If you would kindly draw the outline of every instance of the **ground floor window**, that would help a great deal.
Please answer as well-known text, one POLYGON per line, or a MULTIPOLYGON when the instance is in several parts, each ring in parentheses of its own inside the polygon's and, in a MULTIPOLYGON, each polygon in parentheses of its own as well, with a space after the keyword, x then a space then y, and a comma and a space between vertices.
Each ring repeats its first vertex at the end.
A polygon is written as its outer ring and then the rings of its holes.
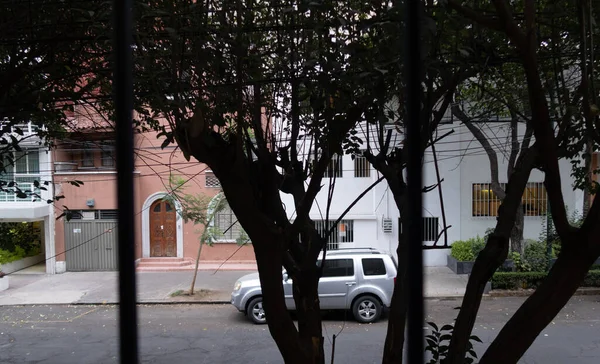
MULTIPOLYGON (((334 228, 332 232, 329 236, 327 243, 327 250, 333 250, 338 249, 340 243, 350 243, 354 242, 354 220, 341 220, 334 228)), ((335 220, 331 220, 327 221, 323 220, 315 220, 315 227, 321 236, 326 236, 327 233, 335 223, 335 220)))
MULTIPOLYGON (((494 217, 498 216, 498 209, 501 203, 501 199, 494 193, 491 187, 491 183, 474 183, 472 186, 472 216, 477 217, 494 217)), ((525 216, 545 216, 547 212, 547 196, 545 188, 542 182, 531 182, 527 184, 522 197, 523 208, 525 216)), ((500 183, 501 189, 506 190, 506 183, 500 183)))

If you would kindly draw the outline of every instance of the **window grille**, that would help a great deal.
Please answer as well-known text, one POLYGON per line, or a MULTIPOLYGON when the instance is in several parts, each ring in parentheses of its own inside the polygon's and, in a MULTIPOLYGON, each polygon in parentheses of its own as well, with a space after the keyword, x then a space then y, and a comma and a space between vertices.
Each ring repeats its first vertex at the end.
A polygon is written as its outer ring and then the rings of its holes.
POLYGON ((370 177, 370 165, 366 158, 361 156, 358 156, 354 158, 354 177, 360 178, 365 177, 370 177))
MULTIPOLYGON (((498 197, 492 190, 491 183, 476 183, 472 185, 472 216, 479 217, 483 216, 488 217, 494 217, 498 216, 498 211, 501 201, 498 197)), ((546 191, 543 182, 531 182, 527 184, 522 197, 522 203, 525 216, 545 216, 547 211, 548 204, 546 191)), ((500 183, 501 189, 506 190, 506 183, 500 183)))
POLYGON ((220 187, 220 183, 218 179, 214 174, 213 172, 205 172, 205 187, 210 188, 218 188, 220 187))
MULTIPOLYGON (((422 232, 421 234, 423 242, 433 241, 437 241, 439 234, 439 217, 422 217, 422 232)), ((403 230, 403 225, 399 218, 399 223, 401 234, 403 230)))
POLYGON ((241 233, 241 226, 233 212, 231 208, 227 205, 220 211, 215 214, 214 220, 214 224, 217 229, 217 240, 230 241, 234 241, 240 237, 241 233))
MULTIPOLYGON (((327 250, 335 250, 339 248, 339 243, 349 243, 354 241, 353 237, 354 235, 353 220, 341 220, 331 233, 327 242, 327 250)), ((328 232, 336 221, 330 219, 329 222, 321 220, 314 221, 316 229, 320 236, 325 237, 328 232)))
POLYGON ((340 156, 336 154, 337 155, 334 155, 329 164, 324 174, 325 179, 326 178, 333 177, 340 178, 343 176, 342 167, 343 169, 342 162, 342 156, 340 156))

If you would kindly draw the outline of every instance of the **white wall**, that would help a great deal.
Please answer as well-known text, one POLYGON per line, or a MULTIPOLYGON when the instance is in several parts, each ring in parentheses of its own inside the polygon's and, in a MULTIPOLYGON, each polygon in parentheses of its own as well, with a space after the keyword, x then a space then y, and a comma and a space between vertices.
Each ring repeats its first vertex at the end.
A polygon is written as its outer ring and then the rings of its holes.
MULTIPOLYGON (((439 168, 446 219, 449 227, 447 231, 449 244, 457 240, 467 239, 478 235, 483 236, 486 230, 495 226, 496 217, 472 217, 472 183, 491 183, 490 165, 488 157, 482 147, 464 126, 456 123, 442 125, 438 131, 439 135, 452 131, 454 132, 435 145, 439 168)), ((344 219, 354 220, 354 243, 342 244, 339 247, 373 247, 396 254, 398 231, 398 211, 392 195, 384 181, 367 193, 349 212, 344 219), (382 229, 382 221, 383 217, 393 219, 393 233, 384 233, 382 229)), ((330 211, 330 219, 335 219, 367 188, 379 178, 378 173, 372 169, 370 178, 354 178, 354 163, 349 155, 343 158, 343 177, 337 178, 330 211)), ((496 150, 505 150, 504 154, 497 152, 499 165, 499 182, 507 182, 508 136, 508 123, 490 123, 482 128, 496 150)), ((572 186, 570 161, 562 160, 560 164, 565 203, 570 212, 582 210, 583 192, 573 191, 572 186)), ((439 217, 439 230, 442 231, 442 213, 439 193, 436 189, 423 196, 423 216, 439 217)), ((326 177, 322 182, 323 186, 310 213, 310 217, 315 220, 325 219, 329 181, 326 177)), ((433 152, 430 148, 425 154, 423 169, 423 181, 425 186, 431 186, 438 182, 433 161, 433 152)), ((533 217, 525 217, 524 238, 538 239, 542 230, 545 217, 533 217)), ((437 249, 424 251, 424 263, 431 266, 445 265, 449 249, 437 249)), ((282 195, 288 215, 292 219, 295 207, 290 196, 282 195)), ((529 182, 543 182, 544 174, 537 170, 532 172, 529 182)), ((520 140, 524 134, 524 127, 520 127, 519 132, 520 140)), ((442 235, 437 245, 444 245, 444 236, 442 235)), ((393 145, 400 144, 395 133, 393 145)))

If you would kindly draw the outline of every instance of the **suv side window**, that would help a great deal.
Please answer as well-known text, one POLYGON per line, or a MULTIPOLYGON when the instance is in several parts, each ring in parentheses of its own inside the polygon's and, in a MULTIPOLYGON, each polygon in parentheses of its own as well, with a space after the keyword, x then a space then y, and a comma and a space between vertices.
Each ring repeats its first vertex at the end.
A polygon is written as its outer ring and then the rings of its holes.
MULTIPOLYGON (((325 259, 325 265, 323 268, 323 272, 322 277, 335 277, 354 276, 354 268, 353 259, 331 259, 333 260, 325 259)), ((318 266, 320 266, 322 261, 320 259, 317 263, 318 266)))
POLYGON ((365 276, 386 275, 386 270, 385 265, 383 259, 379 258, 362 258, 363 272, 365 276))

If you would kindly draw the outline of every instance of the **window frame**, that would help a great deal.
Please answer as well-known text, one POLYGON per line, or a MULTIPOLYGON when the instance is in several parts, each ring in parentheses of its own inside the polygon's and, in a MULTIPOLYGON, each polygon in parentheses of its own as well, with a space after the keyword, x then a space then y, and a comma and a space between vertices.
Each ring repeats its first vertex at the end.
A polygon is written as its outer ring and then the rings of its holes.
MULTIPOLYGON (((339 278, 354 277, 356 274, 356 266, 353 258, 326 258, 325 261, 325 266, 322 271, 323 273, 321 278, 339 278), (350 267, 345 267, 346 271, 346 275, 326 275, 326 270, 328 269, 327 264, 331 264, 334 262, 341 262, 346 261, 352 262, 351 263, 350 267)), ((323 261, 321 258, 317 262, 317 266, 320 267, 323 261)))
POLYGON ((81 152, 81 167, 86 168, 91 168, 95 167, 95 155, 93 147, 88 143, 84 143, 84 147, 82 151, 81 152))
POLYGON ((323 174, 323 178, 343 178, 343 155, 334 154, 331 159, 328 165, 323 174))
POLYGON ((101 166, 104 167, 114 168, 115 166, 114 150, 111 148, 103 148, 101 152, 101 166))
POLYGON ((361 258, 361 261, 363 276, 367 277, 371 277, 386 276, 388 274, 384 259, 380 257, 372 257, 368 258, 361 258), (367 274, 366 270, 365 269, 365 261, 380 261, 381 263, 381 267, 383 267, 383 273, 375 274, 367 274))
MULTIPOLYGON (((33 181, 39 181, 41 186, 41 180, 40 159, 41 155, 40 150, 34 149, 25 149, 22 151, 12 151, 13 157, 12 163, 5 164, 5 168, 6 172, 0 173, 0 180, 6 179, 8 183, 11 182, 15 182, 17 187, 22 191, 26 193, 41 195, 42 191, 38 186, 36 188, 33 181), (18 162, 21 158, 25 158, 25 172, 17 172, 17 166, 18 162), (31 161, 30 155, 37 155, 37 165, 31 161), (33 179, 32 182, 24 181, 19 182, 19 179, 33 179), (23 188, 25 183, 29 188, 23 188), (21 157, 17 156, 21 153, 21 157)), ((25 198, 17 198, 14 187, 3 186, 6 189, 11 190, 11 192, 6 192, 0 191, 0 203, 21 202, 39 202, 43 199, 31 195, 25 198)))
MULTIPOLYGON (((473 182, 471 185, 471 218, 493 218, 498 216, 498 207, 494 209, 496 203, 499 208, 502 201, 498 198, 496 196, 492 190, 491 182, 473 182), (490 196, 486 199, 476 199, 476 186, 480 186, 480 191, 487 191, 490 196), (476 214, 476 204, 482 204, 484 213, 476 214)), ((548 209, 548 196, 543 182, 532 181, 527 183, 521 199, 524 215, 526 217, 543 217, 547 215, 548 209), (542 196, 531 197, 527 198, 526 194, 530 194, 532 189, 536 189, 536 194, 541 194, 542 196), (529 209, 527 208, 532 200, 538 204, 538 209, 529 209), (531 213, 527 211, 532 211, 531 213)), ((505 191, 507 183, 501 181, 500 186, 505 191)))
POLYGON ((355 156, 354 159, 354 177, 357 178, 367 178, 371 177, 371 172, 370 164, 365 156, 355 156))

